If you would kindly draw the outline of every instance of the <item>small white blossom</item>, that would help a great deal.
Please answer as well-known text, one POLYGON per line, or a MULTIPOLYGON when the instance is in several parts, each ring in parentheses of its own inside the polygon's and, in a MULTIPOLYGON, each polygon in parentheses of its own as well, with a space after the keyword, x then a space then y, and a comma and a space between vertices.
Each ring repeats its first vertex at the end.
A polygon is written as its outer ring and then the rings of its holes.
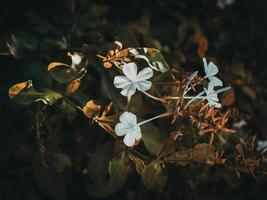
POLYGON ((247 122, 245 120, 241 119, 240 121, 234 123, 233 126, 235 128, 239 128, 240 129, 247 125, 247 122))
POLYGON ((258 141, 257 144, 257 150, 262 152, 263 154, 266 150, 267 152, 267 140, 263 141, 258 141))
POLYGON ((129 147, 134 145, 136 141, 137 140, 141 139, 141 129, 137 122, 137 116, 130 112, 125 112, 120 116, 119 120, 120 122, 116 124, 115 128, 115 132, 117 136, 124 136, 124 137, 123 141, 125 145, 129 147))
POLYGON ((211 85, 215 87, 216 86, 223 86, 223 84, 221 80, 215 76, 218 72, 218 68, 213 62, 209 62, 209 64, 207 64, 207 62, 206 58, 203 58, 204 67, 205 73, 206 74, 204 78, 208 78, 209 80, 209 85, 211 85))
POLYGON ((146 80, 149 79, 153 76, 153 71, 152 69, 147 67, 143 69, 138 73, 137 72, 137 67, 135 63, 130 63, 123 65, 122 70, 125 76, 116 76, 114 79, 114 84, 116 88, 122 88, 121 95, 125 96, 130 97, 136 92, 136 89, 140 91, 144 92, 150 89, 152 85, 151 81, 146 80))
POLYGON ((223 9, 227 6, 231 5, 236 1, 234 0, 217 0, 217 4, 216 4, 218 8, 223 9))
POLYGON ((75 52, 72 54, 73 53, 68 53, 68 56, 70 56, 72 61, 72 65, 71 63, 72 66, 77 65, 81 63, 83 57, 79 54, 79 53, 75 52))
POLYGON ((212 85, 210 85, 209 84, 208 89, 204 88, 206 95, 205 99, 208 101, 208 105, 211 107, 213 106, 217 108, 220 108, 221 106, 221 104, 217 102, 219 102, 218 96, 216 91, 214 91, 214 89, 212 85))

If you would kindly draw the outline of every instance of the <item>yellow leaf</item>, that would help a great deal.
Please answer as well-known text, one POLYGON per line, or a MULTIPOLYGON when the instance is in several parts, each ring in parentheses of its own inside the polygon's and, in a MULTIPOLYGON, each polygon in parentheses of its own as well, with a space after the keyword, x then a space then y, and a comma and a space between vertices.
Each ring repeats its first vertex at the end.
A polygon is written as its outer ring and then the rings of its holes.
POLYGON ((76 91, 79 87, 81 82, 81 78, 79 78, 74 80, 67 86, 66 91, 67 92, 65 93, 70 94, 76 91))
POLYGON ((9 89, 9 98, 13 99, 20 91, 27 87, 31 86, 32 82, 31 84, 31 81, 28 81, 24 82, 16 84, 9 89))
POLYGON ((48 71, 56 67, 61 66, 68 66, 69 68, 69 65, 63 63, 57 62, 53 62, 49 64, 48 67, 48 71))
POLYGON ((112 67, 112 63, 108 62, 104 62, 104 67, 107 68, 111 68, 112 67))
POLYGON ((83 111, 85 115, 89 118, 92 118, 94 116, 98 116, 101 108, 101 106, 95 103, 94 100, 89 100, 91 101, 88 101, 86 105, 83 107, 83 111))

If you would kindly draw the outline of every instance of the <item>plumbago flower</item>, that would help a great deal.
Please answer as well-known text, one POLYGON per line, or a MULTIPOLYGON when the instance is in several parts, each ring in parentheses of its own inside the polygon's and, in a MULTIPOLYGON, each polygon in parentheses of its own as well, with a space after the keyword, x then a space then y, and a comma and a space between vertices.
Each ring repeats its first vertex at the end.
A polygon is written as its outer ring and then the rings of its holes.
POLYGON ((209 64, 207 64, 207 61, 205 57, 201 60, 203 60, 205 73, 206 75, 205 74, 204 78, 208 78, 209 80, 209 85, 211 85, 215 87, 216 86, 223 86, 223 84, 221 80, 215 76, 218 72, 218 68, 213 62, 209 62, 209 64))
POLYGON ((206 94, 206 95, 205 99, 208 101, 208 105, 211 107, 213 107, 213 106, 217 108, 220 108, 221 106, 221 104, 217 102, 219 102, 218 94, 217 96, 218 93, 215 91, 214 90, 213 86, 209 84, 207 90, 205 87, 204 90, 206 94))
POLYGON ((152 85, 151 81, 146 80, 149 79, 153 76, 153 71, 151 68, 147 67, 143 69, 138 73, 137 70, 137 65, 134 63, 129 63, 124 65, 123 64, 122 70, 125 76, 116 76, 114 79, 114 84, 116 88, 118 88, 122 89, 121 94, 129 98, 130 97, 136 92, 136 89, 142 92, 144 92, 150 89, 152 85))
POLYGON ((115 128, 115 132, 117 136, 124 136, 124 137, 123 141, 125 145, 129 147, 134 145, 137 140, 141 139, 141 130, 140 126, 137 123, 137 116, 130 112, 125 112, 120 116, 119 120, 120 122, 116 124, 115 128))
POLYGON ((172 113, 164 113, 151 118, 138 123, 137 124, 137 119, 136 115, 130 112, 125 112, 120 116, 119 120, 120 122, 116 124, 115 128, 115 132, 117 136, 124 136, 124 137, 123 141, 125 145, 129 147, 134 145, 136 141, 140 140, 142 136, 140 126, 149 122, 156 119, 168 116, 172 113))

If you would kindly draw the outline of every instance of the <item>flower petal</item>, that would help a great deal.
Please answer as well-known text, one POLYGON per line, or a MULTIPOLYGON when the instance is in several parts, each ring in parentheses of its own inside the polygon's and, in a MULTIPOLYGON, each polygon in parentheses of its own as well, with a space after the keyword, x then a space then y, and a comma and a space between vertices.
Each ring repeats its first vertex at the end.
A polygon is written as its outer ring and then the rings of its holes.
POLYGON ((131 125, 136 125, 137 123, 137 119, 136 115, 130 112, 124 112, 120 117, 120 119, 119 117, 120 122, 125 123, 131 125))
POLYGON ((136 140, 137 140, 141 139, 142 135, 141 133, 141 129, 140 126, 136 125, 135 127, 134 125, 134 132, 135 130, 134 135, 136 140))
POLYGON ((124 144, 129 147, 134 145, 135 141, 135 138, 133 134, 126 134, 123 140, 124 144))
POLYGON ((136 86, 139 91, 146 91, 150 89, 152 85, 151 81, 149 81, 143 80, 145 81, 140 81, 136 83, 136 86))
POLYGON ((71 54, 72 53, 68 54, 71 56, 72 61, 72 65, 77 65, 81 63, 82 59, 82 57, 78 54, 77 53, 71 54))
POLYGON ((128 131, 129 125, 124 123, 117 123, 115 127, 115 132, 117 136, 121 136, 126 135, 127 131, 128 131))
POLYGON ((122 66, 124 67, 122 69, 124 74, 132 81, 136 81, 137 77, 137 66, 136 64, 132 62, 133 63, 128 63, 122 66))
POLYGON ((207 61, 205 57, 202 59, 204 66, 204 70, 207 75, 208 68, 207 61))
POLYGON ((148 79, 150 79, 153 75, 153 70, 151 68, 147 67, 143 69, 138 73, 137 77, 137 81, 142 81, 148 79))
POLYGON ((114 86, 117 88, 124 88, 130 84, 131 84, 131 83, 127 77, 123 76, 116 76, 114 79, 114 86))
POLYGON ((121 95, 129 97, 133 95, 136 91, 136 88, 135 84, 132 83, 122 89, 121 94, 121 95))
POLYGON ((210 62, 205 70, 206 76, 207 77, 213 76, 217 74, 218 72, 218 67, 212 62, 210 62))
POLYGON ((223 86, 223 82, 218 78, 214 76, 210 76, 212 77, 208 77, 210 81, 209 84, 210 85, 215 86, 213 87, 218 86, 223 86))
POLYGON ((213 107, 220 108, 221 106, 221 104, 213 101, 208 101, 208 105, 211 107, 213 107))

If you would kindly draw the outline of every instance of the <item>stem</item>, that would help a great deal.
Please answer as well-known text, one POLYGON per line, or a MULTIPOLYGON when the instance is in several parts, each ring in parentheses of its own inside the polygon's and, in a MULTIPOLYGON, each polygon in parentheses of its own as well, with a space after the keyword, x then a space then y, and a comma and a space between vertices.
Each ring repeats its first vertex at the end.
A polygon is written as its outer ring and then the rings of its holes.
POLYGON ((203 99, 202 100, 206 99, 200 96, 202 95, 206 92, 204 91, 201 92, 196 96, 188 102, 184 108, 186 109, 193 101, 197 99, 203 99), (201 97, 202 98, 200 98, 200 97, 201 97))
POLYGON ((166 100, 162 99, 163 98, 156 97, 144 91, 142 91, 145 95, 157 101, 160 101, 162 103, 167 103, 166 100))
POLYGON ((70 100, 65 98, 66 101, 75 107, 82 112, 83 112, 83 109, 79 106, 75 104, 70 100))
POLYGON ((154 120, 160 118, 166 117, 172 115, 172 113, 168 112, 161 114, 146 120, 139 123, 137 125, 141 126, 142 125, 149 122, 154 120))
MULTIPOLYGON (((201 99, 204 97, 197 96, 189 97, 191 96, 186 96, 182 98, 185 99, 191 99, 195 98, 197 99, 201 99)), ((169 101, 169 99, 176 100, 180 99, 182 97, 167 97, 164 99, 168 99, 169 101)))
POLYGON ((191 86, 188 90, 188 87, 191 82, 196 76, 198 73, 198 71, 196 71, 191 75, 190 75, 189 79, 186 85, 182 96, 184 97, 189 90, 190 92, 191 86))

